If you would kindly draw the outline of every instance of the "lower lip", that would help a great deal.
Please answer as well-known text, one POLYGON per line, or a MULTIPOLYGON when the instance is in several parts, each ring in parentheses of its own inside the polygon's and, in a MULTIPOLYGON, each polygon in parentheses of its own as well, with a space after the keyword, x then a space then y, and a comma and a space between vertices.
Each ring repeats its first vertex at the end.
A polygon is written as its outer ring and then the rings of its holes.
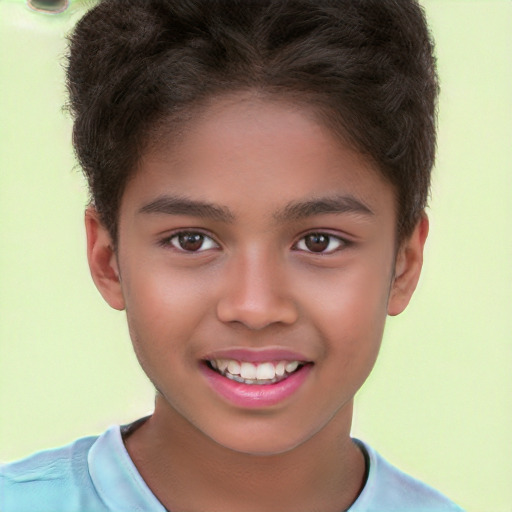
POLYGON ((305 381, 313 366, 310 364, 305 365, 285 379, 276 383, 261 385, 255 384, 251 385, 238 382, 223 376, 210 368, 206 364, 202 364, 201 368, 206 378, 213 390, 233 404, 240 407, 247 408, 263 408, 278 404, 297 392, 305 381))

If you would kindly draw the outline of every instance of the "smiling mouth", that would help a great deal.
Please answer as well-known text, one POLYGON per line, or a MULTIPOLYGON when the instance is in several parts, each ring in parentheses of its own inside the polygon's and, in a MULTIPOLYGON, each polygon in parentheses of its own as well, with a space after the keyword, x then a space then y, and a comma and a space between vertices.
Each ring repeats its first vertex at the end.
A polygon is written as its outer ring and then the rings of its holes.
POLYGON ((288 360, 256 363, 235 360, 233 359, 212 359, 206 361, 207 366, 214 371, 227 378, 240 383, 251 385, 270 385, 284 380, 298 371, 308 363, 301 361, 286 361, 288 360))

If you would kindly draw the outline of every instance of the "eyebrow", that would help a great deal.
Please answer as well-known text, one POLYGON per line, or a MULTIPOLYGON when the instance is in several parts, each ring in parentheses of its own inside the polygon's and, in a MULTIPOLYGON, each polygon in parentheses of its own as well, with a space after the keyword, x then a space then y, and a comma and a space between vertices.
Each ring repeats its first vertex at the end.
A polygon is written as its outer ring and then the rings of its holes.
POLYGON ((140 208, 139 213, 157 213, 173 215, 187 215, 196 217, 205 218, 226 223, 232 222, 235 218, 228 208, 201 201, 193 200, 183 197, 165 195, 154 200, 140 208))
POLYGON ((334 214, 355 213, 371 216, 375 213, 365 204, 351 195, 345 195, 343 196, 325 197, 314 200, 293 202, 284 207, 282 210, 274 214, 274 218, 279 221, 295 221, 316 215, 327 214, 334 214))
MULTIPOLYGON (((374 215, 373 211, 365 204, 351 195, 327 197, 305 201, 297 201, 289 203, 281 210, 273 214, 274 219, 279 222, 295 221, 321 214, 334 214, 355 213, 367 215, 374 215)), ((140 208, 138 213, 151 214, 185 215, 209 219, 226 223, 230 223, 235 220, 235 216, 227 207, 179 196, 164 195, 159 197, 140 208)))

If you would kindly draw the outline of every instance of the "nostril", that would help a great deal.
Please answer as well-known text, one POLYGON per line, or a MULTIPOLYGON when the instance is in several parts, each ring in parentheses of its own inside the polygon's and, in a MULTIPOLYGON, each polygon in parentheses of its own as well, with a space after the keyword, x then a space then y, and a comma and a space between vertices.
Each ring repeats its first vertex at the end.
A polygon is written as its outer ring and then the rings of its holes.
POLYGON ((68 8, 69 4, 69 0, 27 0, 28 7, 35 11, 53 14, 57 14, 62 12, 68 8))

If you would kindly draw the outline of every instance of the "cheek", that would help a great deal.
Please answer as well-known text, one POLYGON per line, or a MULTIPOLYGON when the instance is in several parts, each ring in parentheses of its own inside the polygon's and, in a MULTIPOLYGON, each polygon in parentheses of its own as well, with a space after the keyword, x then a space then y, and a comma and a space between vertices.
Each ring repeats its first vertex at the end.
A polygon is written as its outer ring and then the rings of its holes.
POLYGON ((350 367, 360 360, 363 367, 367 360, 370 370, 377 355, 387 315, 387 306, 389 290, 389 265, 362 262, 353 265, 343 271, 325 275, 313 286, 309 286, 308 300, 310 304, 311 318, 316 328, 328 342, 325 345, 325 357, 333 357, 343 366, 350 367))
POLYGON ((137 267, 137 272, 133 272, 123 279, 123 291, 125 299, 128 324, 134 347, 141 362, 150 360, 156 364, 160 361, 172 361, 179 352, 183 358, 183 350, 191 354, 194 345, 189 343, 195 331, 208 311, 208 295, 198 281, 186 276, 186 272, 159 271, 154 265, 152 268, 137 267))

